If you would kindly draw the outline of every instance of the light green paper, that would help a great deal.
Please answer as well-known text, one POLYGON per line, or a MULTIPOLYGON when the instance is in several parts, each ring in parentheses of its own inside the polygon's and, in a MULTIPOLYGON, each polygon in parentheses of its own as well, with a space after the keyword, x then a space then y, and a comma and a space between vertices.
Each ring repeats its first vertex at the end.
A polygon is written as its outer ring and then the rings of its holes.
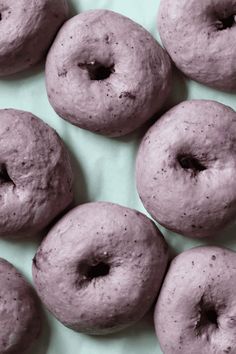
MULTIPOLYGON (((76 183, 75 192, 77 203, 100 200, 115 202, 145 212, 135 189, 134 172, 135 157, 140 139, 145 132, 145 128, 126 137, 115 139, 111 139, 81 130, 67 123, 58 117, 49 104, 46 93, 44 81, 44 73, 42 67, 26 73, 0 80, 0 108, 16 108, 31 111, 57 130, 66 143, 73 156, 73 163, 76 183)), ((66 328, 45 311, 44 329, 40 339, 27 354, 161 354, 154 332, 151 314, 147 316, 141 322, 125 331, 106 337, 92 337, 76 333, 66 328)), ((121 13, 140 23, 158 39, 156 28, 156 17, 159 1, 155 0, 72 0, 74 13, 94 8, 107 8, 121 13)), ((213 90, 191 81, 187 82, 179 75, 175 75, 174 90, 169 105, 188 98, 194 98, 215 99, 236 109, 235 95, 213 90)), ((14 241, 0 240, 0 257, 4 257, 11 262, 31 281, 31 262, 40 241, 34 238, 30 241, 14 241)), ((185 238, 167 231, 161 228, 171 246, 178 252, 197 245, 207 243, 207 241, 198 241, 185 238)), ((236 243, 234 239, 234 227, 227 232, 223 232, 219 238, 208 242, 222 245, 236 249, 236 243)))

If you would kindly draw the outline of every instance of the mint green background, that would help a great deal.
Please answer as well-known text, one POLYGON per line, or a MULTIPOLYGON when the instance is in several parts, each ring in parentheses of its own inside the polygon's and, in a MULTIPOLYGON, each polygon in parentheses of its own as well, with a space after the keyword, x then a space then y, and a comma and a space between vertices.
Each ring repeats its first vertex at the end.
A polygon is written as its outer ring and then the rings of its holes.
MULTIPOLYGON (((77 204, 89 201, 101 200, 114 202, 146 212, 139 199, 135 188, 134 173, 135 157, 140 140, 149 125, 126 137, 115 139, 111 139, 82 130, 67 123, 58 117, 49 104, 45 90, 43 66, 39 66, 31 71, 0 80, 0 108, 16 108, 31 111, 57 130, 67 145, 71 153, 75 175, 75 198, 77 204)), ((44 328, 41 337, 31 350, 26 354, 161 354, 154 332, 151 312, 141 322, 125 331, 106 337, 91 337, 74 332, 66 328, 44 310, 44 328)), ((73 14, 93 8, 107 8, 121 13, 131 18, 141 24, 159 40, 156 28, 156 17, 159 0, 74 0, 71 1, 73 14)), ((213 90, 191 81, 187 81, 181 74, 175 72, 172 95, 167 103, 166 109, 181 100, 193 98, 215 99, 236 109, 235 95, 213 90)), ((14 241, 0 240, 0 256, 5 258, 11 262, 31 281, 31 266, 32 258, 40 242, 40 238, 33 235, 32 240, 14 241)), ((191 240, 167 231, 161 228, 173 250, 179 252, 199 244, 208 243, 220 244, 236 249, 236 243, 234 239, 234 226, 215 240, 205 241, 191 240)))

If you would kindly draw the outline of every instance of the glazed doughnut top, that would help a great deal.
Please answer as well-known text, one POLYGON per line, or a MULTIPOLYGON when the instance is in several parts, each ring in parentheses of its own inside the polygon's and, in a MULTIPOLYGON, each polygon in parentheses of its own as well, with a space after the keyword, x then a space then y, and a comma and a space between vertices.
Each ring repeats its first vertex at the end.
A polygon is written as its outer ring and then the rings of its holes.
POLYGON ((95 202, 78 206, 65 215, 51 230, 40 246, 33 260, 33 279, 39 296, 51 312, 65 325, 77 331, 93 334, 102 334, 111 333, 122 329, 138 321, 149 310, 159 291, 168 261, 168 248, 163 237, 150 219, 137 211, 111 203, 101 202, 95 202))
POLYGON ((28 112, 10 109, 0 110, 0 226, 0 235, 5 236, 9 234, 16 235, 27 235, 32 232, 37 232, 50 223, 54 218, 58 214, 69 205, 73 198, 72 187, 72 179, 73 179, 69 156, 62 141, 55 131, 40 119, 28 112))
POLYGON ((60 30, 48 54, 46 65, 46 83, 49 100, 57 113, 63 118, 84 129, 110 136, 121 136, 133 131, 150 118, 161 108, 170 90, 171 82, 171 63, 168 55, 148 31, 130 19, 112 11, 104 10, 92 10, 81 13, 67 21, 60 30))
POLYGON ((236 273, 236 253, 230 250, 218 247, 209 246, 207 247, 197 247, 186 251, 178 255, 172 262, 164 282, 158 299, 154 317, 156 330, 161 346, 164 354, 236 354, 236 304, 235 295, 236 273))
POLYGON ((20 273, 16 270, 14 266, 0 257, 0 354, 22 354, 25 349, 29 347, 38 336, 41 328, 41 321, 38 304, 35 293, 31 287, 20 273))
POLYGON ((39 62, 45 55, 57 31, 62 23, 66 20, 68 13, 68 5, 66 0, 4 0, 0 2, 0 29, 1 33, 0 42, 0 76, 12 74, 25 69, 39 62))
POLYGON ((214 101, 204 100, 193 100, 183 102, 166 112, 147 132, 140 146, 137 158, 136 171, 137 186, 142 202, 150 214, 161 224, 169 229, 187 236, 198 237, 211 236, 218 232, 235 219, 236 213, 236 114, 231 108, 214 101))
POLYGON ((236 51, 235 47, 236 37, 236 25, 235 21, 236 9, 236 0, 161 0, 158 18, 158 26, 163 44, 167 50, 177 67, 181 70, 188 76, 198 81, 216 88, 230 90, 236 88, 236 51))

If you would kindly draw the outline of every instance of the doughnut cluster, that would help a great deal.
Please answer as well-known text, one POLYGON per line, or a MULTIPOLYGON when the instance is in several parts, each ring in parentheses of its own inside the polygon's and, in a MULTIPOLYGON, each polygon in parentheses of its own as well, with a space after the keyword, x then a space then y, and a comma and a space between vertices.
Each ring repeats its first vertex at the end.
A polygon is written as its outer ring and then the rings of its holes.
POLYGON ((24 0, 7 0, 0 4, 0 77, 6 77, 28 69, 46 58, 46 90, 50 104, 58 115, 77 127, 110 137, 119 137, 136 130, 162 110, 166 111, 145 133, 137 154, 135 173, 137 190, 144 207, 154 220, 136 210, 110 202, 95 201, 75 206, 73 195, 74 174, 68 149, 56 131, 32 113, 15 109, 0 109, 0 237, 20 240, 42 232, 46 234, 32 261, 33 288, 14 266, 0 257, 0 354, 22 354, 39 337, 42 326, 40 300, 55 318, 71 330, 91 335, 104 335, 120 331, 137 322, 155 305, 154 314, 155 331, 164 354, 236 354, 236 253, 229 249, 213 246, 201 246, 187 250, 173 258, 166 240, 154 221, 172 231, 188 237, 201 239, 217 235, 234 222, 236 217, 236 113, 232 108, 211 100, 190 100, 182 102, 167 111, 165 105, 172 87, 172 62, 188 77, 213 88, 231 91, 236 88, 236 52, 234 42, 236 38, 236 2, 227 0, 161 0, 158 16, 158 27, 165 50, 161 47, 151 34, 141 26, 123 15, 107 10, 93 10, 81 13, 69 19, 69 7, 66 0, 39 0, 31 2, 24 0))

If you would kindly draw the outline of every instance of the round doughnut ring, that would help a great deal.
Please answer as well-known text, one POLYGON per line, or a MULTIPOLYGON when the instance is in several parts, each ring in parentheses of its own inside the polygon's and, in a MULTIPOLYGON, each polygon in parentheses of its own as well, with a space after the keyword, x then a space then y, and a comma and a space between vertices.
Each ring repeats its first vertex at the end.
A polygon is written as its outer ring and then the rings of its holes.
POLYGON ((72 171, 68 154, 62 141, 54 130, 34 115, 28 112, 10 109, 0 110, 0 235, 3 236, 9 235, 14 236, 29 235, 34 232, 40 231, 46 226, 71 203, 73 197, 72 190, 72 171))
POLYGON ((120 330, 138 321, 150 308, 158 293, 166 269, 168 258, 168 248, 163 237, 152 222, 144 215, 134 210, 110 203, 98 202, 82 205, 77 207, 64 216, 49 233, 36 253, 33 263, 33 277, 35 286, 41 299, 55 317, 65 325, 77 331, 92 334, 105 334, 120 330))
POLYGON ((191 78, 204 84, 216 88, 226 90, 231 90, 236 89, 236 51, 235 47, 236 35, 236 0, 161 0, 158 18, 158 26, 161 38, 164 46, 170 55, 173 61, 179 69, 191 78))
POLYGON ((121 136, 133 131, 154 115, 162 106, 170 90, 171 63, 167 54, 148 31, 128 18, 108 10, 92 10, 78 15, 66 22, 59 32, 47 58, 46 67, 46 81, 49 100, 56 112, 63 118, 84 129, 110 136, 121 136))
POLYGON ((54 38, 58 29, 66 19, 68 15, 68 6, 67 1, 63 0, 5 0, 0 3, 0 28, 1 32, 0 45, 0 76, 3 76, 19 72, 32 66, 45 57, 46 53, 54 38))
POLYGON ((234 221, 236 216, 236 113, 230 108, 214 101, 193 100, 183 102, 164 114, 150 129, 146 134, 142 142, 138 153, 136 165, 136 179, 138 192, 143 203, 148 212, 161 224, 169 229, 187 236, 194 237, 212 236, 234 221))
POLYGON ((0 258, 0 354, 16 354, 23 353, 23 351, 30 347, 33 341, 38 337, 41 326, 41 321, 39 312, 37 307, 38 305, 33 290, 20 273, 10 263, 5 260, 0 258))
POLYGON ((198 247, 184 252, 176 257, 172 262, 162 287, 155 310, 154 318, 156 331, 163 353, 168 354, 236 354, 236 308, 235 293, 236 271, 236 253, 229 250, 217 247, 198 247))

